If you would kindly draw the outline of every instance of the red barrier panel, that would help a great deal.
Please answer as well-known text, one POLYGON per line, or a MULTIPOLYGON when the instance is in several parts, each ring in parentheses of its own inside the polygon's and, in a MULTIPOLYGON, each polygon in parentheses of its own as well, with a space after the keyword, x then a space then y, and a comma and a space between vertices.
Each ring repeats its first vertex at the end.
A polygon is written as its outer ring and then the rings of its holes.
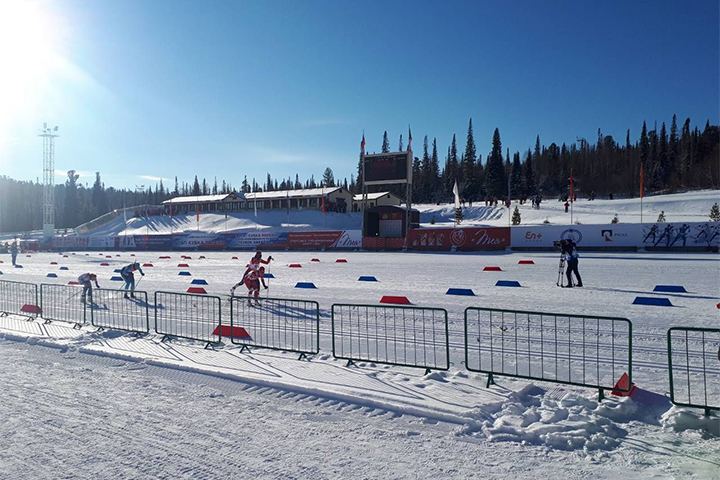
POLYGON ((483 271, 502 271, 502 269, 498 266, 487 266, 483 268, 483 271))
POLYGON ((206 290, 204 288, 200 287, 189 287, 186 293, 199 294, 207 294, 206 290))
POLYGON ((189 265, 185 263, 181 263, 177 265, 177 267, 186 268, 190 267, 189 266, 189 265))
POLYGON ((403 296, 383 296, 380 301, 379 303, 392 304, 399 304, 410 305, 412 304, 407 297, 403 296))
POLYGON ((517 263, 520 265, 533 265, 536 263, 532 260, 521 260, 517 263))

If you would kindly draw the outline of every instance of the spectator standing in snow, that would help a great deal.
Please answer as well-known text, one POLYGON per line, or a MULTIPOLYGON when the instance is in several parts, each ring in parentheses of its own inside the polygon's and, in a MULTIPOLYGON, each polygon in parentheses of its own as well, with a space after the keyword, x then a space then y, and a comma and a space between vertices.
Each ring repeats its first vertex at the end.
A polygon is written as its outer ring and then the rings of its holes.
POLYGON ((11 246, 11 251, 12 265, 16 267, 16 262, 18 253, 18 249, 17 242, 14 241, 11 246))

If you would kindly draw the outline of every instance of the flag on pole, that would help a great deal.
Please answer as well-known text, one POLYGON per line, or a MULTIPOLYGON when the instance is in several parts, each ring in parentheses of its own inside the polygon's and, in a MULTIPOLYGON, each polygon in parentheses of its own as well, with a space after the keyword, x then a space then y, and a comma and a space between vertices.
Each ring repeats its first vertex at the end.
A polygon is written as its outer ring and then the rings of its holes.
POLYGON ((196 203, 196 216, 198 224, 199 224, 200 218, 200 214, 199 205, 200 204, 196 203))
POLYGON ((455 210, 460 208, 460 203, 459 190, 458 185, 456 180, 454 184, 453 190, 455 206, 455 210))
POLYGON ((573 177, 572 168, 570 171, 570 203, 573 203, 574 191, 573 177))
POLYGON ((361 144, 361 153, 364 153, 365 149, 365 143, 364 130, 363 132, 361 144))
POLYGON ((408 151, 412 151, 411 145, 412 139, 412 135, 411 130, 409 125, 408 130, 408 151))
POLYGON ((290 206, 289 191, 287 191, 286 194, 286 201, 287 213, 289 216, 290 210, 290 206))
POLYGON ((640 168, 640 198, 642 199, 644 196, 644 172, 643 163, 641 163, 640 168))
POLYGON ((324 190, 321 195, 321 209, 323 216, 326 212, 326 208, 324 196, 324 190))

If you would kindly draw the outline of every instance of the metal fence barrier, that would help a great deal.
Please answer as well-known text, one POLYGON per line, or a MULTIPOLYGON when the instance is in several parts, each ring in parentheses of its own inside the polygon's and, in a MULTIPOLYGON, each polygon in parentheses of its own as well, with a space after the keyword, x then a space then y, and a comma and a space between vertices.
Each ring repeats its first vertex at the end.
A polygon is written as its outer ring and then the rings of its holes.
POLYGON ((676 405, 703 409, 708 416, 711 410, 720 410, 720 329, 706 328, 672 327, 667 331, 668 365, 671 402, 676 405))
POLYGON ((333 354, 335 358, 348 360, 348 366, 355 361, 366 361, 393 365, 425 368, 427 372, 431 370, 448 370, 450 365, 449 352, 448 319, 446 310, 434 308, 345 304, 332 304, 332 336, 333 354))
POLYGON ((607 317, 573 315, 470 307, 465 310, 465 361, 467 370, 488 374, 488 386, 494 383, 494 375, 499 375, 573 385, 598 389, 600 399, 604 398, 604 390, 612 390, 615 383, 623 373, 627 371, 630 381, 627 388, 616 390, 626 392, 630 390, 632 382, 632 324, 628 319, 607 317))
POLYGON ((157 291, 154 296, 155 306, 155 332, 161 335, 198 340, 210 344, 221 340, 221 299, 215 296, 157 291))
POLYGON ((262 298, 260 306, 251 302, 245 297, 231 297, 230 302, 230 333, 232 343, 249 347, 258 347, 295 352, 300 354, 300 359, 309 354, 317 354, 320 348, 319 341, 319 304, 315 301, 292 299, 262 298))
POLYGON ((133 291, 133 296, 125 297, 127 292, 123 290, 111 290, 101 289, 94 292, 94 304, 90 309, 90 319, 93 326, 118 330, 143 333, 148 333, 150 329, 148 295, 146 291, 133 291))
MULTIPOLYGON (((42 317, 48 321, 63 321, 75 324, 75 326, 80 326, 86 322, 86 305, 82 300, 82 295, 83 287, 78 285, 40 284, 40 304, 42 311, 42 317)), ((99 289, 93 289, 93 298, 97 293, 99 289)))
POLYGON ((38 316, 40 312, 40 307, 38 301, 38 290, 37 285, 28 283, 0 280, 0 312, 6 315, 13 314, 27 317, 32 319, 38 316))

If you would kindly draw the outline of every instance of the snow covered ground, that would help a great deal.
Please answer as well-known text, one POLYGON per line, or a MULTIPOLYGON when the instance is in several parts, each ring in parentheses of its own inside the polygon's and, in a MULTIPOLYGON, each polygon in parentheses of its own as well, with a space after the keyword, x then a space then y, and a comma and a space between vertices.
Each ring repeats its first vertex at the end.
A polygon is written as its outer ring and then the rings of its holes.
MULTIPOLYGON (((707 221, 710 210, 713 204, 720 201, 720 190, 705 190, 685 193, 647 197, 643 198, 643 223, 651 223, 656 221, 660 212, 664 211, 667 222, 698 222, 707 221)), ((616 214, 621 223, 640 223, 640 198, 586 201, 585 197, 579 199, 573 206, 573 223, 578 222, 582 224, 609 224, 616 214)), ((530 201, 522 206, 513 201, 510 216, 517 204, 521 213, 522 225, 541 225, 547 220, 550 224, 561 225, 570 225, 570 213, 564 213, 564 203, 554 198, 543 198, 540 210, 532 208, 530 201)), ((508 209, 503 207, 486 207, 483 202, 475 202, 472 207, 466 204, 462 226, 508 226, 508 209)), ((422 205, 416 206, 421 212, 421 223, 428 227, 434 218, 437 226, 452 226, 454 219, 454 206, 446 205, 422 205)))
MULTIPOLYGON (((270 270, 277 277, 269 282, 271 297, 315 299, 321 307, 321 352, 309 361, 298 361, 295 354, 257 349, 247 353, 230 344, 212 351, 198 342, 178 340, 163 343, 154 333, 143 337, 56 322, 45 325, 12 316, 0 319, 0 411, 9 420, 0 426, 0 475, 6 478, 57 478, 63 476, 110 478, 226 478, 249 474, 262 478, 535 478, 542 474, 558 478, 720 478, 720 418, 703 418, 701 410, 672 407, 668 399, 666 331, 671 326, 718 327, 720 256, 711 254, 584 254, 580 266, 585 289, 558 289, 556 253, 430 254, 279 252, 270 270), (496 385, 486 388, 486 376, 467 371, 463 363, 463 309, 470 306, 625 317, 633 321, 633 380, 639 388, 631 398, 610 397, 598 404, 596 390, 497 377, 496 385), (361 362, 350 367, 332 357, 329 310, 332 303, 376 303, 382 295, 406 295, 416 305, 445 308, 449 314, 451 369, 424 375, 423 370, 361 362), (683 284, 689 293, 661 295, 672 300, 674 308, 634 306, 634 296, 659 296, 651 291, 656 284, 683 284), (477 296, 461 297, 444 295, 448 287, 472 288, 477 296), (498 280, 519 280, 523 288, 494 287, 498 280), (315 282, 316 290, 294 289, 295 282, 315 282), (375 275, 377 283, 357 282, 360 275, 375 275), (483 266, 500 266, 502 272, 482 272, 483 266), (535 265, 518 265, 520 259, 533 259, 535 265), (303 268, 287 267, 297 261, 303 268)), ((185 292, 192 279, 206 279, 209 294, 225 295, 242 274, 248 255, 241 252, 192 252, 188 268, 178 268, 179 253, 122 253, 110 260, 94 252, 87 255, 34 254, 20 259, 24 269, 11 269, 5 256, 0 279, 63 284, 88 271, 97 272, 101 287, 118 287, 109 280, 115 270, 133 259, 152 262, 138 289, 185 292), (192 277, 176 275, 181 270, 191 271, 192 277), (56 279, 44 278, 49 271, 58 274, 56 279)), ((711 399, 720 399, 720 363, 714 351, 706 356, 708 370, 717 376, 709 388, 711 399)))

